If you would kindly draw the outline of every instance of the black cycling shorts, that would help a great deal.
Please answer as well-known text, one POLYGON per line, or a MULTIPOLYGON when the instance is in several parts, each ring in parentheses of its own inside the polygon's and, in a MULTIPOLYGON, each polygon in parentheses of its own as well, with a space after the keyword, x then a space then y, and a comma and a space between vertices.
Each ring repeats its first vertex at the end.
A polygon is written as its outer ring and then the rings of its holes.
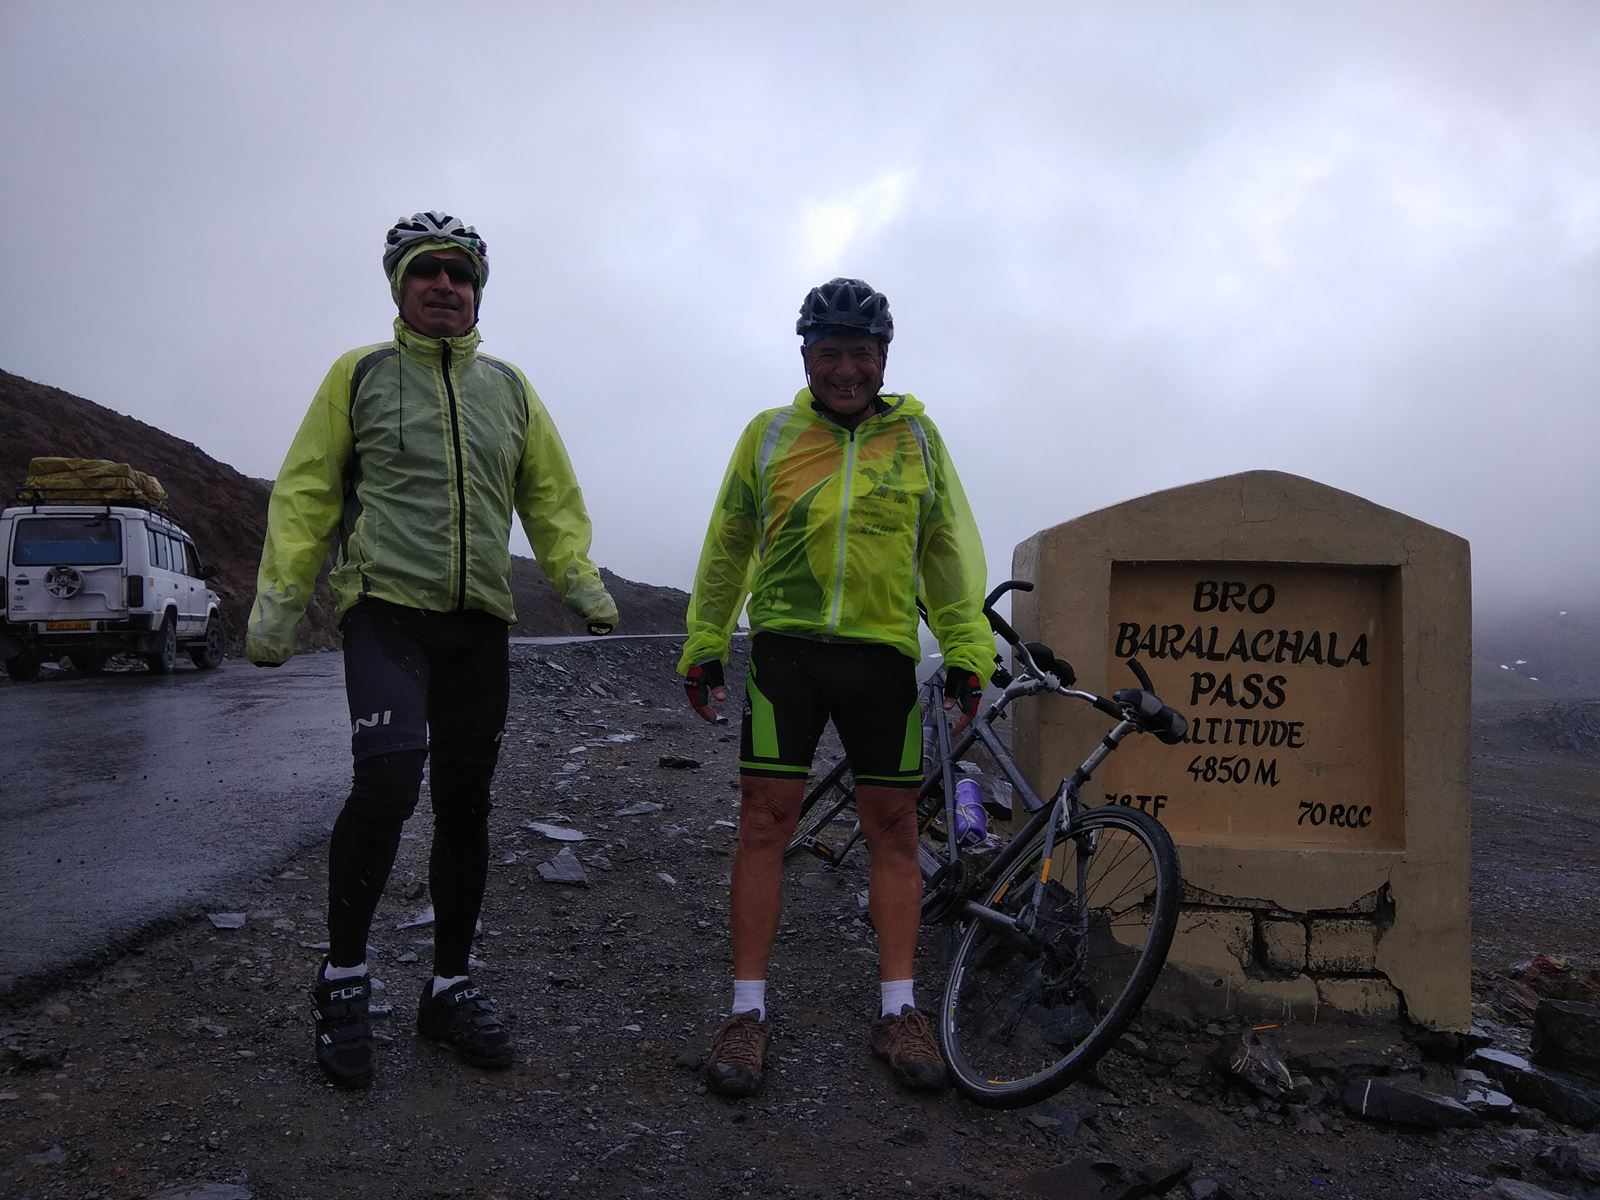
POLYGON ((369 598, 354 605, 344 616, 342 626, 347 699, 350 710, 353 758, 357 760, 400 751, 445 749, 447 758, 459 751, 479 759, 487 753, 492 767, 507 715, 509 695, 508 624, 492 614, 474 610, 445 613, 423 611, 369 598))
POLYGON ((753 637, 741 732, 741 774, 804 780, 827 721, 832 719, 859 784, 913 788, 920 786, 922 738, 914 660, 889 645, 864 642, 825 642, 761 631, 753 637))

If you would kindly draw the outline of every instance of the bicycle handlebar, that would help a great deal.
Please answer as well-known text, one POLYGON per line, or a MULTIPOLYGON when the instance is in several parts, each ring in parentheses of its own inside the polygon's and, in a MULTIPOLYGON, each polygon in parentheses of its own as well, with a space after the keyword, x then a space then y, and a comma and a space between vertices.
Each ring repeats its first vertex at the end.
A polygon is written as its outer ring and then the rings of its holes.
POLYGON ((1004 618, 994 611, 993 605, 1002 596, 1011 590, 1032 591, 1035 587, 1030 581, 1011 579, 998 584, 987 596, 983 605, 983 611, 993 630, 1011 646, 1016 647, 1020 642, 1019 636, 1004 618))
MULTIPOLYGON (((1187 719, 1161 701, 1145 668, 1133 657, 1124 661, 1139 683, 1139 688, 1118 689, 1110 699, 1086 692, 1075 693, 1114 720, 1130 720, 1143 731, 1152 733, 1165 744, 1179 744, 1187 732, 1187 719)), ((1044 642, 1024 642, 1005 618, 994 610, 994 603, 1011 590, 1032 592, 1034 583, 1018 579, 1009 579, 995 586, 984 600, 983 611, 992 628, 1034 672, 1057 676, 1061 692, 1071 690, 1077 679, 1070 662, 1058 656, 1044 642)), ((1004 687, 1012 678, 1002 664, 997 667, 993 681, 1004 687)), ((926 621, 928 611, 919 596, 916 607, 926 621)))

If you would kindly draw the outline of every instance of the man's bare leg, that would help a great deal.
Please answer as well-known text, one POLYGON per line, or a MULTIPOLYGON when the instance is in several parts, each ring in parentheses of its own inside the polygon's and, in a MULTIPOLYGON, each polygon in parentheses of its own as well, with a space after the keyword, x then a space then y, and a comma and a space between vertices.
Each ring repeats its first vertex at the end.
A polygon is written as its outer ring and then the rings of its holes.
POLYGON ((856 792, 858 814, 870 849, 869 910, 879 944, 880 978, 884 982, 912 979, 921 912, 922 884, 917 853, 916 790, 905 788, 858 786, 856 792))
POLYGON ((782 909, 782 873, 785 850, 797 823, 805 786, 804 776, 790 780, 742 775, 739 836, 733 864, 730 906, 730 924, 734 977, 741 980, 764 980, 782 909))

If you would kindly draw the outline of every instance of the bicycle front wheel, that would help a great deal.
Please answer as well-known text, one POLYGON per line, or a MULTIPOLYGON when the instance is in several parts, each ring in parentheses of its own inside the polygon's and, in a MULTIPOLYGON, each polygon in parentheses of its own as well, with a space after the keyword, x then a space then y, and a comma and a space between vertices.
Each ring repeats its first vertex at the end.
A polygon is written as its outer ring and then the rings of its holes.
POLYGON ((983 906, 1006 920, 1001 924, 969 917, 954 958, 939 1019, 940 1044, 958 1087, 977 1102, 999 1107, 1021 1106, 1053 1094, 1097 1061, 1122 1033, 1147 997, 1166 958, 1174 932, 1181 886, 1177 853, 1167 832, 1152 816, 1130 807, 1111 805, 1085 811, 1044 860, 1042 837, 1021 854, 984 898, 983 906), (1032 908, 1038 880, 1044 879, 1037 909, 1032 908))

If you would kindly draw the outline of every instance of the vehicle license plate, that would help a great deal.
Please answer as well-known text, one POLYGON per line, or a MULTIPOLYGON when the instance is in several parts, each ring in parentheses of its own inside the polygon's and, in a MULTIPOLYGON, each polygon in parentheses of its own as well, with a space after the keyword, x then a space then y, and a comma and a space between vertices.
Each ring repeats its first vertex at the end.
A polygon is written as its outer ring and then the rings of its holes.
POLYGON ((88 631, 93 627, 89 620, 57 620, 46 622, 46 631, 88 631))

